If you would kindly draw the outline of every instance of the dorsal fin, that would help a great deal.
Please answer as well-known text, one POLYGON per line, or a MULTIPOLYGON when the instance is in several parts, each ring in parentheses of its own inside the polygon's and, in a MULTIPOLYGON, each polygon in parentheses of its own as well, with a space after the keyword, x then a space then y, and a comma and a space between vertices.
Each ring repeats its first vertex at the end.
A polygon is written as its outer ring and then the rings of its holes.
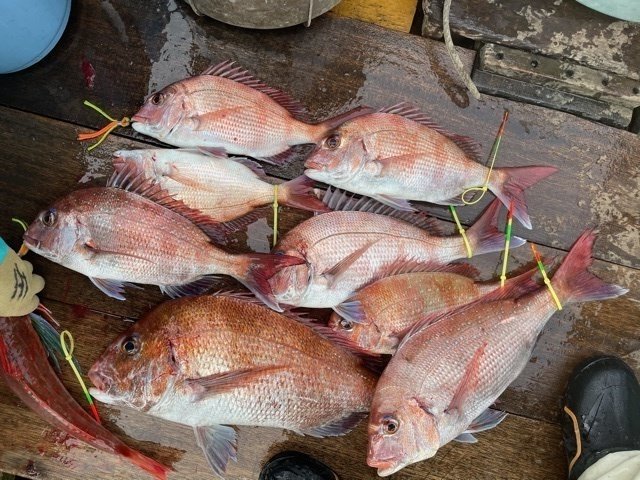
POLYGON ((427 115, 421 111, 415 106, 406 102, 402 102, 395 105, 378 110, 381 113, 386 113, 398 115, 414 121, 430 128, 445 136, 454 142, 460 149, 474 160, 480 162, 481 151, 481 147, 476 141, 469 137, 452 133, 434 121, 427 115))
POLYGON ((384 215, 404 221, 422 229, 435 236, 442 236, 443 233, 437 220, 423 212, 400 211, 381 203, 374 199, 367 197, 362 197, 358 198, 352 193, 339 189, 329 187, 323 196, 322 201, 326 206, 335 211, 358 211, 374 213, 384 215))
POLYGON ((220 63, 214 66, 211 66, 202 72, 201 75, 211 75, 229 79, 254 89, 269 96, 273 100, 288 111, 292 115, 299 120, 304 121, 309 121, 308 114, 305 107, 299 102, 283 92, 267 85, 240 66, 235 65, 234 61, 228 60, 220 63))
POLYGON ((107 183, 107 187, 117 188, 142 196, 159 205, 175 212, 192 222, 214 241, 218 243, 226 243, 228 234, 233 232, 224 224, 214 220, 200 211, 189 207, 182 201, 176 199, 153 180, 146 177, 143 172, 140 172, 136 169, 134 164, 130 162, 114 172, 107 183))

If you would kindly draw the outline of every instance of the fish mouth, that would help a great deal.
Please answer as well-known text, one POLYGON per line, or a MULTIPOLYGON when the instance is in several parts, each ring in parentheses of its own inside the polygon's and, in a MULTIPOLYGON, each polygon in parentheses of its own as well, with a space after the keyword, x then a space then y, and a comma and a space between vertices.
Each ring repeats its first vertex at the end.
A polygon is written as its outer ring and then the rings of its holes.
POLYGON ((107 391, 107 377, 103 374, 97 370, 92 368, 88 371, 87 375, 95 387, 99 390, 103 392, 107 391))
POLYGON ((379 476, 383 477, 388 476, 396 472, 402 468, 402 464, 397 462, 394 458, 384 459, 375 459, 367 458, 367 463, 370 467, 377 468, 379 476))
POLYGON ((95 387, 91 387, 89 390, 90 395, 95 399, 102 403, 110 405, 128 405, 128 403, 121 398, 114 396, 95 387))
POLYGON ((327 167, 320 161, 316 160, 313 158, 309 158, 305 161, 304 166, 305 168, 313 170, 321 170, 327 167))
POLYGON ((109 393, 110 387, 110 379, 103 373, 92 367, 87 374, 94 386, 89 389, 91 396, 103 403, 110 404, 117 404, 122 403, 120 398, 109 393))
POLYGON ((132 123, 145 123, 149 121, 149 118, 143 115, 139 112, 138 112, 132 116, 130 120, 131 120, 132 123))
POLYGON ((38 252, 40 249, 41 242, 25 233, 24 235, 23 233, 23 242, 30 250, 38 252))

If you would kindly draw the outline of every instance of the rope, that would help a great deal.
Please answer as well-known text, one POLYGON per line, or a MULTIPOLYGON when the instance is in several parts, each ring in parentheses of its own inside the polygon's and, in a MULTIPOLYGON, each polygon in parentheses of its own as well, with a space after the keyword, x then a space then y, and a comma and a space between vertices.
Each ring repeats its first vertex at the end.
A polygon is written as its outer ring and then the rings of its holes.
POLYGON ((475 99, 480 100, 481 96, 479 91, 466 71, 453 43, 450 29, 449 18, 451 4, 451 0, 445 0, 443 8, 443 30, 446 49, 449 56, 452 61, 456 71, 466 87, 475 99))
POLYGON ((88 402, 93 415, 98 423, 102 423, 101 422, 97 409, 89 392, 73 360, 74 340, 72 335, 67 329, 60 334, 60 343, 66 360, 71 367, 83 391, 88 402), (67 347, 67 337, 69 342, 69 347, 67 347))

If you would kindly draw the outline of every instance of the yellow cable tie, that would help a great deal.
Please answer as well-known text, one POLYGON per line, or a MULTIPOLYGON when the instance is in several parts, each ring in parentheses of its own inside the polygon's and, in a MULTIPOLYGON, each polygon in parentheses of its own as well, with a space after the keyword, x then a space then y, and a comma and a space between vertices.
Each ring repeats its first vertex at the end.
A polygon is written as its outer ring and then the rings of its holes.
POLYGON ((72 335, 67 329, 60 334, 60 343, 66 360, 71 367, 86 397, 92 412, 97 422, 101 423, 96 407, 90 394, 73 360, 74 340, 72 335), (67 339, 68 337, 69 347, 67 347, 67 339))
POLYGON ((278 186, 277 183, 274 187, 274 198, 272 206, 273 208, 273 246, 275 247, 277 243, 278 229, 278 212, 279 208, 278 199, 278 186))
POLYGON ((545 273, 543 273, 543 279, 549 290, 558 310, 562 310, 562 305, 552 285, 550 280, 547 276, 545 271, 545 273))
MULTIPOLYGON (((18 257, 23 257, 29 250, 25 243, 23 242, 20 247, 20 248, 17 253, 18 257)), ((22 220, 14 217, 15 218, 11 218, 12 221, 18 223, 23 229, 26 233, 26 231, 28 227, 26 223, 22 220)))
POLYGON ((532 242, 531 247, 539 269, 542 275, 544 283, 547 286, 557 308, 557 310, 562 310, 562 305, 548 277, 541 258, 535 247, 535 246, 532 242))
POLYGON ((484 184, 481 186, 471 187, 464 190, 461 196, 462 202, 466 205, 475 205, 482 199, 488 190, 490 179, 501 141, 504 131, 505 126, 509 116, 509 111, 505 110, 499 129, 490 154, 490 164, 484 184), (466 194, 470 193, 481 192, 480 196, 474 200, 466 200, 466 194))
POLYGON ((511 236, 513 219, 513 202, 511 202, 507 218, 507 224, 505 230, 505 243, 501 276, 500 275, 501 288, 504 287, 506 279, 506 274, 510 244, 510 240, 511 236))
POLYGON ((99 113, 104 117, 113 122, 116 121, 115 119, 110 116, 104 111, 100 108, 87 100, 84 100, 83 104, 93 109, 99 113))
POLYGON ((92 139, 97 137, 101 137, 96 143, 88 147, 88 152, 99 146, 114 129, 118 127, 126 127, 130 125, 130 118, 125 116, 119 121, 113 118, 97 106, 86 100, 82 103, 87 106, 93 109, 110 121, 110 123, 98 130, 94 132, 78 134, 77 139, 81 141, 92 139))
POLYGON ((467 254, 467 258, 472 258, 472 251, 470 243, 468 240, 465 230, 462 226, 457 215, 457 213, 454 206, 450 205, 449 207, 457 227, 458 231, 462 237, 465 247, 467 254))

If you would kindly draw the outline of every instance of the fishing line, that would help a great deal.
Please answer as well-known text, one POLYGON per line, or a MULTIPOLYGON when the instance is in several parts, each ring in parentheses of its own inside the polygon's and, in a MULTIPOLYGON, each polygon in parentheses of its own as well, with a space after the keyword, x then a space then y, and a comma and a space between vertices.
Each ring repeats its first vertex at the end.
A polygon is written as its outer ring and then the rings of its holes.
POLYGON ((89 404, 92 413, 98 423, 101 423, 96 406, 73 360, 74 340, 72 335, 68 330, 64 330, 60 335, 60 342, 65 358, 71 367, 82 389, 89 404), (69 349, 67 346, 67 337, 69 342, 69 349))
POLYGON ((562 310, 562 305, 548 277, 545 269, 540 255, 536 249, 534 243, 530 243, 531 247, 539 269, 542 275, 544 282, 547 286, 554 301, 558 310, 562 310))
POLYGON ((125 116, 119 121, 113 118, 97 106, 86 100, 85 99, 84 105, 89 107, 96 111, 104 117, 111 121, 111 122, 96 132, 78 134, 77 140, 82 141, 96 138, 97 137, 101 138, 95 143, 88 147, 88 152, 99 146, 114 129, 118 127, 126 127, 130 125, 130 118, 125 116))

